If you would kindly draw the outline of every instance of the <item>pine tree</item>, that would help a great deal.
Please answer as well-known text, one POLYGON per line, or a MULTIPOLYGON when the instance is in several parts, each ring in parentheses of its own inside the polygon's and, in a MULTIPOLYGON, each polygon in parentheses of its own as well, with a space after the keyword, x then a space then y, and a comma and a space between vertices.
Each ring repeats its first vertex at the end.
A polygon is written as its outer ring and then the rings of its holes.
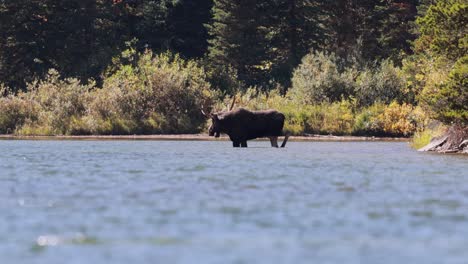
POLYGON ((318 50, 322 48, 325 41, 325 32, 321 23, 323 18, 323 5, 325 1, 295 0, 269 0, 271 13, 269 16, 272 18, 269 25, 270 45, 270 60, 272 64, 272 78, 278 81, 286 87, 289 87, 293 71, 299 64, 304 56, 312 49, 318 50))
POLYGON ((117 25, 114 21, 115 12, 119 12, 111 1, 101 0, 72 0, 68 1, 52 0, 37 0, 31 1, 20 0, 16 1, 0 1, 0 80, 15 89, 23 88, 27 82, 43 77, 49 68, 55 68, 65 77, 78 77, 84 80, 91 78, 97 78, 110 61, 113 55, 117 52, 121 38, 117 25))
POLYGON ((204 25, 208 23, 210 19, 213 0, 124 0, 119 3, 124 7, 125 12, 121 17, 121 22, 128 30, 130 34, 129 37, 137 39, 137 48, 142 50, 147 48, 158 52, 170 50, 176 53, 180 53, 183 57, 192 58, 201 57, 205 54, 208 45, 207 40, 208 36, 207 31, 204 25))
POLYGON ((229 67, 233 67, 237 72, 240 80, 247 85, 264 85, 267 81, 267 74, 269 66, 267 58, 268 47, 266 21, 268 8, 267 1, 255 0, 214 0, 212 23, 208 27, 210 37, 208 55, 211 62, 216 67, 224 68, 229 67))
POLYGON ((433 73, 439 77, 435 81, 429 79, 425 84, 419 99, 423 105, 428 107, 437 119, 448 124, 454 123, 466 127, 468 123, 468 30, 467 26, 468 22, 467 11, 468 13, 468 2, 465 0, 449 0, 438 2, 430 6, 423 17, 418 18, 417 22, 419 27, 420 34, 419 38, 415 41, 415 50, 416 54, 432 60, 431 66, 428 72, 422 74, 429 75, 433 73))
POLYGON ((378 15, 379 19, 377 23, 378 27, 378 34, 377 38, 378 48, 375 53, 371 57, 375 59, 380 59, 391 58, 394 62, 399 63, 405 55, 412 54, 411 43, 416 37, 414 30, 414 22, 418 12, 417 7, 419 0, 400 0, 398 1, 385 1, 376 7, 375 12, 378 15))
POLYGON ((170 37, 171 41, 170 44, 171 50, 181 54, 185 57, 190 58, 199 58, 206 54, 208 46, 208 33, 205 24, 209 23, 211 16, 211 11, 213 4, 213 0, 179 0, 171 10, 167 20, 169 32, 173 32, 170 37))
POLYGON ((337 54, 341 58, 347 59, 352 58, 352 63, 356 59, 359 64, 366 64, 373 61, 385 59, 390 57, 398 63, 401 59, 401 52, 406 53, 411 53, 411 46, 410 41, 414 39, 415 35, 412 31, 412 21, 414 21, 417 13, 416 7, 418 0, 338 0, 325 4, 328 19, 324 22, 328 35, 328 46, 326 49, 337 54))

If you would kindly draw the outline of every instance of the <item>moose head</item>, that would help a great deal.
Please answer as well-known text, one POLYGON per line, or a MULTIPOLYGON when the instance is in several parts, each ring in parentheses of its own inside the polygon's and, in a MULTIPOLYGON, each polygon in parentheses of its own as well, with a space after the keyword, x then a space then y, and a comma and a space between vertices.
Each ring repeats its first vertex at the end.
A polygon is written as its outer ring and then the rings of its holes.
POLYGON ((231 104, 227 111, 222 111, 211 113, 208 116, 202 109, 202 113, 206 118, 211 118, 212 122, 211 126, 209 128, 209 136, 213 136, 217 138, 220 137, 220 133, 221 133, 223 129, 222 122, 220 122, 224 119, 224 115, 232 110, 235 104, 236 100, 236 96, 234 96, 231 104))

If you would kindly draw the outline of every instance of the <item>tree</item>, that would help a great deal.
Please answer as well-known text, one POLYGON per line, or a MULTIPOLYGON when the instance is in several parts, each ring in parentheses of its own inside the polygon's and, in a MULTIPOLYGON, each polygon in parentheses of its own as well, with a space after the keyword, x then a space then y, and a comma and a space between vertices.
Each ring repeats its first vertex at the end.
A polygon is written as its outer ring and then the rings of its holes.
POLYGON ((398 0, 396 1, 385 1, 383 2, 375 8, 375 12, 379 14, 380 19, 378 23, 378 37, 377 35, 378 48, 377 53, 372 57, 382 59, 390 58, 395 63, 400 64, 402 59, 407 55, 412 54, 411 43, 416 39, 416 35, 414 31, 414 22, 418 12, 417 7, 419 0, 398 0))
POLYGON ((339 57, 344 59, 349 63, 357 63, 363 66, 369 62, 390 58, 399 63, 402 57, 400 53, 411 53, 411 45, 409 41, 415 38, 412 32, 411 22, 415 20, 417 12, 416 6, 419 0, 365 0, 361 1, 353 0, 338 0, 329 2, 324 5, 327 15, 325 22, 328 40, 327 50, 335 53, 339 57))
POLYGON ((209 23, 211 16, 211 11, 213 4, 213 0, 180 0, 174 4, 174 6, 168 17, 169 30, 172 34, 170 46, 173 51, 179 53, 185 57, 190 58, 199 58, 205 55, 208 47, 208 33, 205 24, 209 23))
POLYGON ((419 26, 420 35, 415 44, 415 50, 418 55, 432 60, 432 67, 426 72, 420 73, 425 79, 424 85, 420 96, 420 100, 433 114, 435 118, 447 124, 453 124, 451 123, 466 125, 468 122, 468 58, 466 54, 468 54, 468 18, 466 15, 468 11, 468 2, 465 0, 450 0, 446 1, 440 1, 430 6, 424 16, 419 18, 417 22, 419 26))
POLYGON ((24 87, 26 83, 38 78, 44 77, 49 68, 54 68, 61 72, 64 77, 79 77, 82 81, 91 78, 97 78, 110 61, 113 55, 117 52, 122 41, 119 27, 114 18, 120 11, 112 1, 106 0, 76 0, 64 1, 56 0, 10 1, 2 0, 0 4, 0 79, 14 89, 19 89, 24 87))
POLYGON ((285 86, 289 88, 293 70, 300 64, 302 58, 308 53, 310 49, 319 50, 322 48, 325 41, 325 32, 321 22, 323 18, 323 6, 325 1, 295 0, 274 0, 269 2, 270 6, 268 32, 270 45, 269 54, 271 65, 271 77, 285 86))
POLYGON ((418 18, 417 22, 419 27, 420 35, 415 44, 416 51, 421 53, 428 52, 437 56, 444 56, 453 61, 457 60, 468 53, 468 15, 468 2, 465 0, 449 0, 445 1, 439 1, 435 4, 431 5, 426 12, 425 16, 418 18))
POLYGON ((215 67, 224 68, 232 66, 237 72, 240 79, 248 85, 261 85, 267 82, 267 73, 269 68, 268 53, 267 28, 265 27, 266 23, 268 7, 268 2, 259 0, 215 0, 212 12, 213 16, 212 23, 208 25, 208 29, 210 36, 208 54, 209 59, 215 67))
POLYGON ((457 124, 463 126, 468 126, 468 56, 464 56, 457 61, 448 76, 447 80, 442 83, 430 88, 437 88, 435 89, 425 89, 421 97, 423 102, 430 107, 433 112, 435 118, 447 124, 457 124))

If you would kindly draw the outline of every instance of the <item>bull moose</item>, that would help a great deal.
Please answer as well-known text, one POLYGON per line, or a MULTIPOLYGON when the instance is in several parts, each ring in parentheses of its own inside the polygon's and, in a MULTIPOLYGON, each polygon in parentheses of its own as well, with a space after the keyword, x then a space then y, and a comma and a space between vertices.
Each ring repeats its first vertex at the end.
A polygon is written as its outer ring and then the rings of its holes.
POLYGON ((203 112, 203 114, 212 119, 212 124, 209 129, 209 136, 219 137, 221 133, 227 134, 233 143, 233 147, 247 147, 247 140, 265 137, 270 138, 271 146, 278 148, 278 136, 285 136, 284 140, 281 146, 283 149, 288 141, 289 135, 283 133, 283 130, 285 115, 275 110, 255 111, 250 111, 243 108, 238 108, 232 111, 235 101, 235 97, 231 106, 228 111, 217 112, 207 115, 203 112))

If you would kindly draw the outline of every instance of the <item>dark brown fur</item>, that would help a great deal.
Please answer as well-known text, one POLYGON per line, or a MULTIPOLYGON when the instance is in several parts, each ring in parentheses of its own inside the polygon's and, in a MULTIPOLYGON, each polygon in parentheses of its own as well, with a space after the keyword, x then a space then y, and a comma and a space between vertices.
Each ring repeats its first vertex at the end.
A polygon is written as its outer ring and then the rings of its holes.
MULTIPOLYGON (((233 143, 233 147, 247 147, 247 141, 258 138, 266 137, 270 139, 272 147, 278 147, 277 142, 278 137, 283 135, 283 129, 285 117, 283 114, 275 110, 255 111, 250 111, 243 108, 239 108, 232 111, 215 113, 211 117, 213 122, 209 132, 211 136, 219 137, 220 132, 228 135, 233 143)), ((284 147, 288 139, 288 135, 286 135, 281 147, 284 147)))

